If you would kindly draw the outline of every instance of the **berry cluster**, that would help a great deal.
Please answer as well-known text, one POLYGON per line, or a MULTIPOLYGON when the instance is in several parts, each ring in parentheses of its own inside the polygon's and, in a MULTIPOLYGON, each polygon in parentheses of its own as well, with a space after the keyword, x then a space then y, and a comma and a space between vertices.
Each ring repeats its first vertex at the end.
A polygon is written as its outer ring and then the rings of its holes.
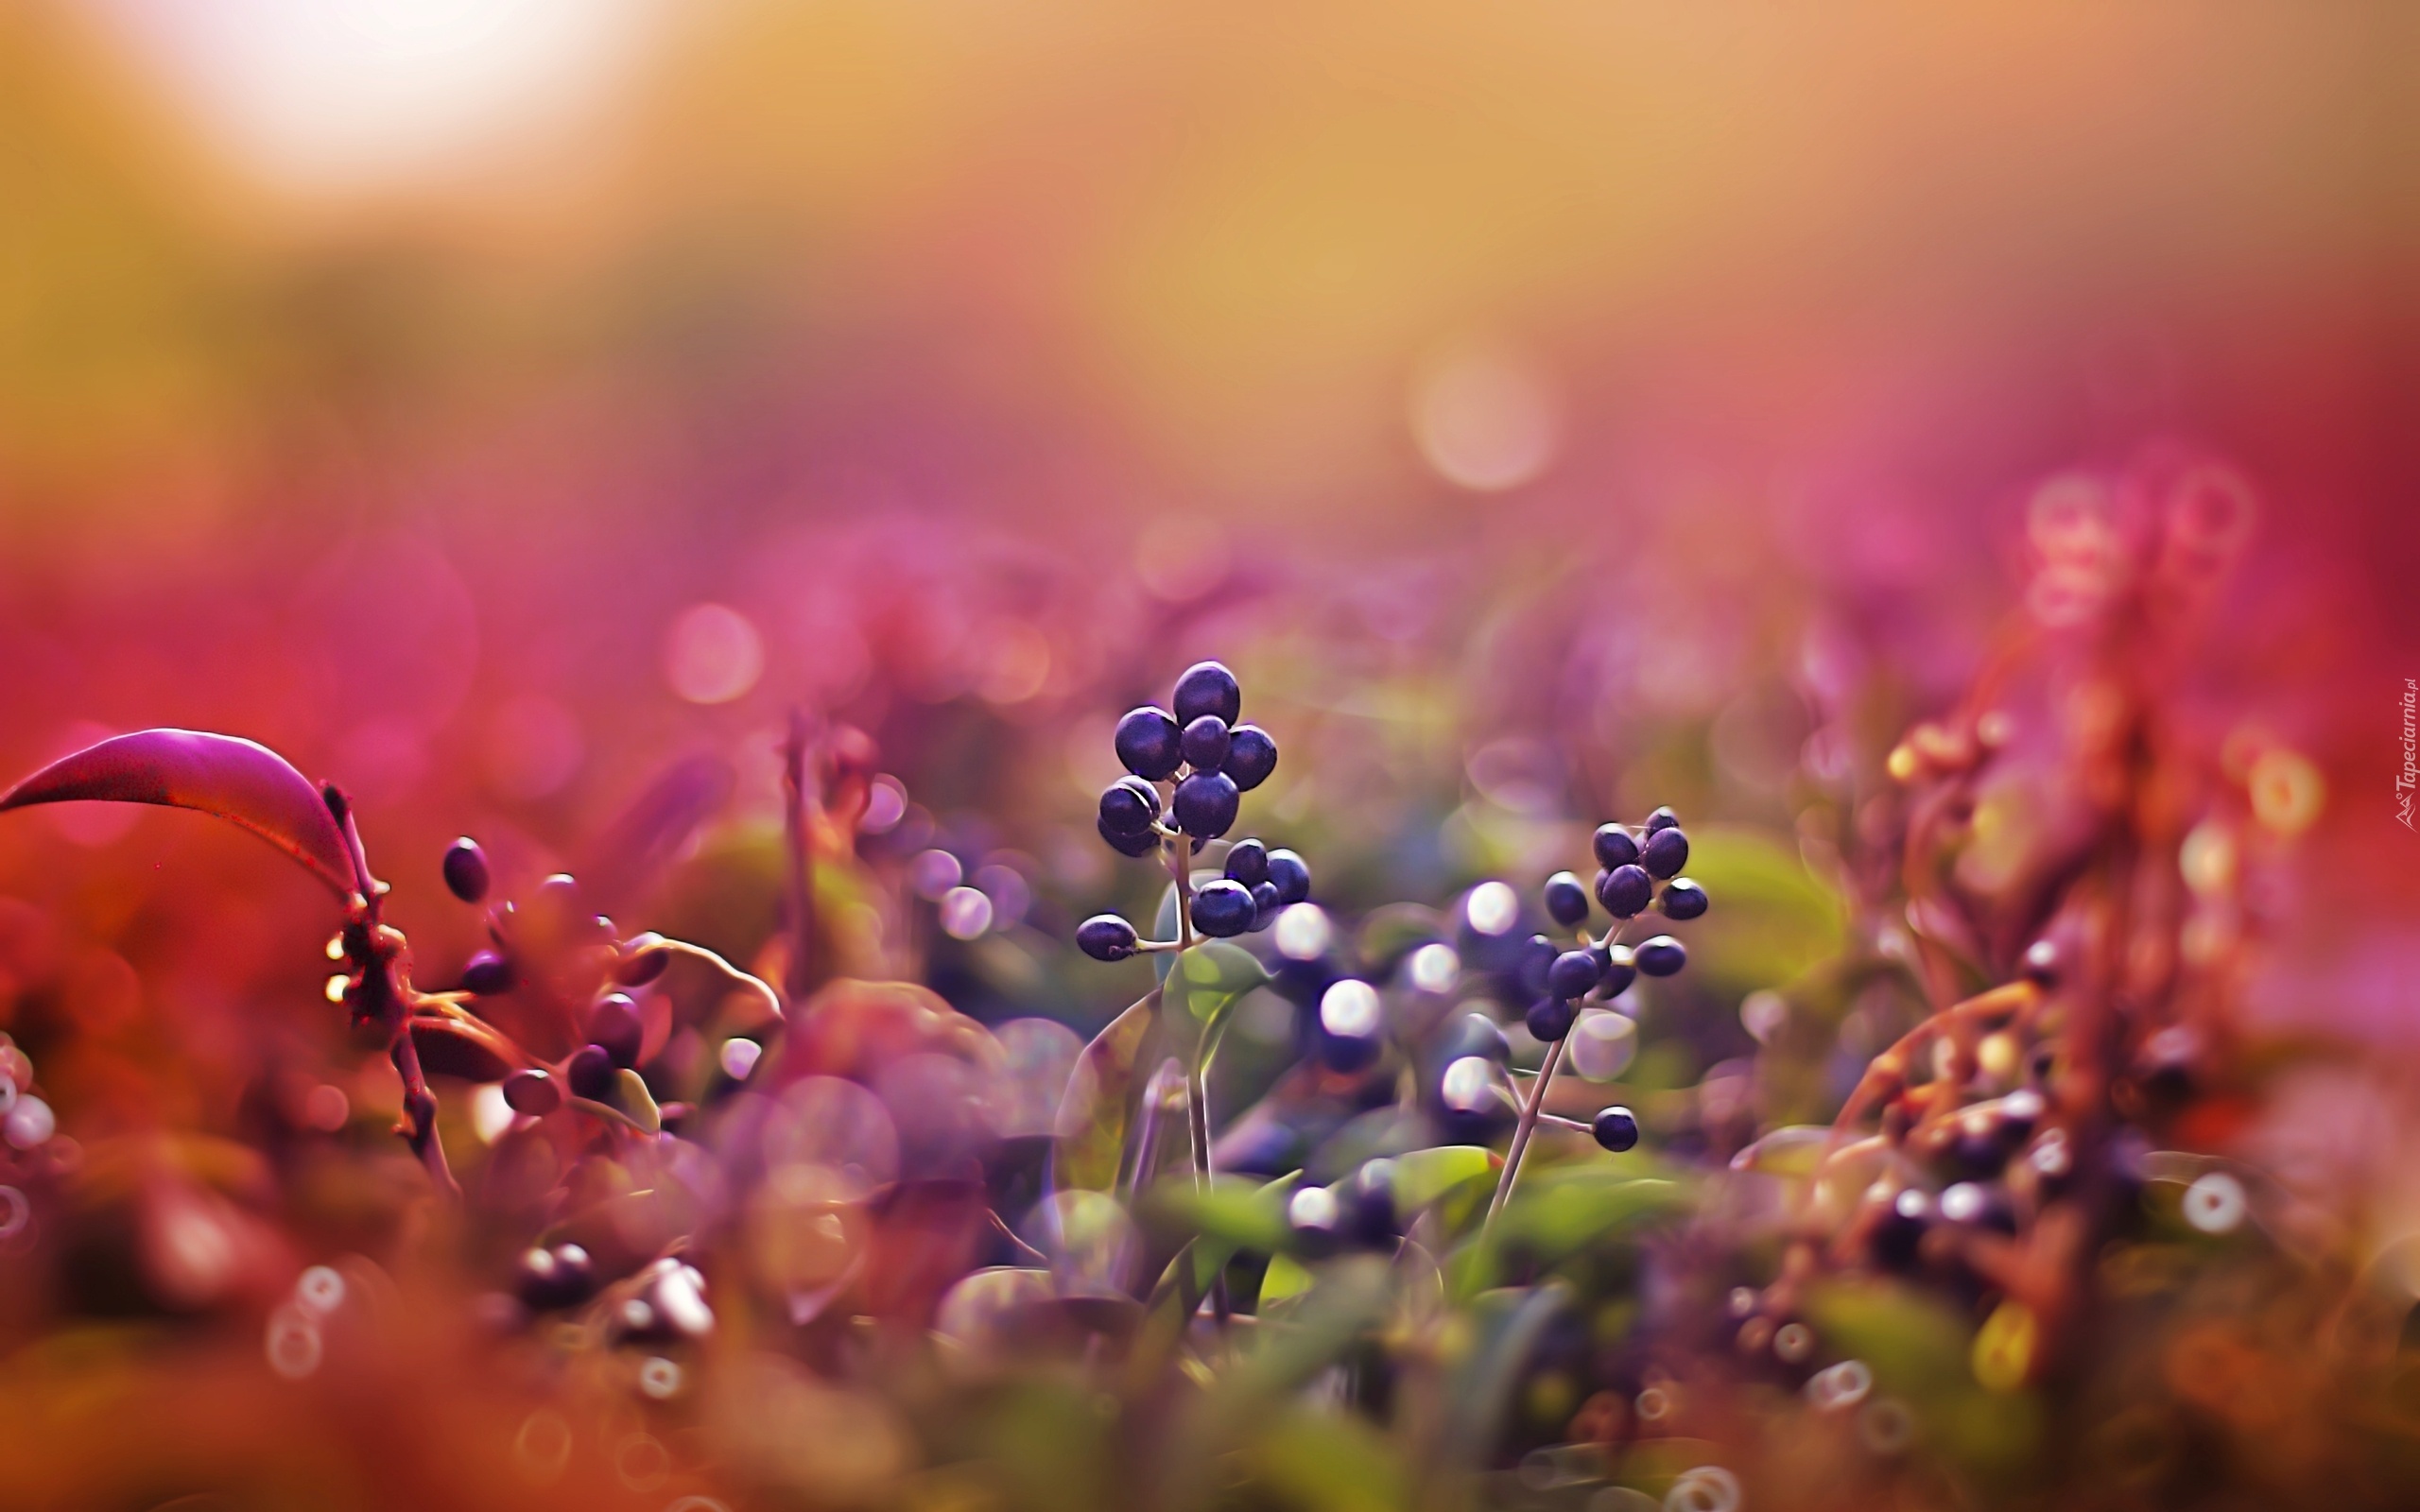
MULTIPOLYGON (((1241 794, 1260 785, 1275 769, 1278 753, 1274 740, 1257 726, 1240 723, 1241 689, 1231 672, 1216 661, 1195 664, 1179 679, 1172 698, 1174 713, 1148 704, 1126 714, 1115 727, 1115 749, 1131 775, 1118 779, 1101 794, 1097 827, 1106 843, 1129 857, 1153 855, 1168 845, 1172 873, 1184 875, 1184 857, 1233 830, 1241 794)), ((1144 942, 1131 923, 1115 914, 1087 919, 1077 931, 1078 946, 1096 959, 1114 962, 1144 951, 1183 948, 1194 934, 1221 939, 1268 927, 1279 910, 1308 898, 1309 869, 1298 854, 1247 838, 1228 848, 1221 876, 1187 889, 1183 939, 1144 942)))
POLYGON ((1658 808, 1636 832, 1616 822, 1597 829, 1591 844, 1599 866, 1591 889, 1569 871, 1555 873, 1543 887, 1543 903, 1555 923, 1578 932, 1578 948, 1557 951, 1546 936, 1532 936, 1523 984, 1539 995, 1526 1016, 1531 1034, 1542 1041, 1558 1041, 1570 1032, 1580 1001, 1608 1001, 1627 989, 1639 974, 1661 978, 1678 973, 1686 963, 1686 948, 1669 935, 1660 935, 1631 947, 1617 939, 1629 921, 1654 907, 1673 920, 1693 919, 1705 912, 1709 900, 1698 883, 1677 874, 1690 851, 1686 836, 1670 808, 1658 808), (1599 939, 1587 931, 1592 898, 1616 921, 1599 939))

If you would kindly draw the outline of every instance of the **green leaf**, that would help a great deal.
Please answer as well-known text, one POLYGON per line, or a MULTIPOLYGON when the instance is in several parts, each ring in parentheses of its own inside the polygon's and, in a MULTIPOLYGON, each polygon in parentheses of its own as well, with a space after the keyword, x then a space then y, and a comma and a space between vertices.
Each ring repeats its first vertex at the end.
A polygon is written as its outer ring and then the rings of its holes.
POLYGON ((1407 1211, 1425 1208, 1461 1185, 1484 1181, 1492 1185, 1502 1163, 1502 1158, 1484 1146, 1444 1145, 1412 1151, 1394 1159, 1393 1191, 1399 1207, 1407 1211))
POLYGON ((1223 1025, 1224 1020, 1240 998, 1271 979, 1257 960, 1242 948, 1216 939, 1181 953, 1163 988, 1164 1015, 1172 1041, 1195 1052, 1212 1032, 1223 1025))
POLYGON ((1770 833, 1742 826, 1691 827, 1688 874, 1705 887, 1713 904, 1703 920, 1674 931, 1690 938, 1692 973, 1719 991, 1736 996, 1757 988, 1789 982, 1843 949, 1845 910, 1835 891, 1806 866, 1794 849, 1770 833))
POLYGON ((1617 1231, 1643 1227, 1687 1209, 1690 1198, 1682 1185, 1667 1179, 1635 1177, 1593 1165, 1564 1172, 1524 1174, 1524 1180, 1488 1234, 1453 1254, 1447 1269, 1454 1295, 1466 1297, 1495 1282, 1498 1258, 1508 1249, 1517 1249, 1548 1267, 1617 1231))
POLYGON ((1569 1289, 1550 1280, 1529 1289, 1488 1292, 1477 1297, 1460 1324, 1470 1331, 1450 1370, 1444 1398, 1448 1411, 1436 1443, 1446 1469, 1462 1469, 1484 1464, 1501 1432, 1514 1386, 1548 1323, 1569 1303, 1569 1289))
POLYGON ((1244 1453, 1248 1473, 1288 1504, 1332 1512, 1392 1512, 1410 1503, 1405 1468, 1383 1436, 1366 1421, 1349 1415, 1315 1412, 1296 1406, 1267 1426, 1244 1453))
POLYGON ((1312 1271, 1302 1263, 1288 1255, 1280 1254, 1272 1258, 1264 1275, 1259 1293, 1259 1307, 1264 1317, 1271 1306, 1286 1302, 1309 1291, 1316 1279, 1312 1271))
POLYGON ((1149 1194, 1144 1204, 1147 1215, 1162 1223, 1236 1250, 1274 1253, 1289 1247, 1294 1240, 1287 1215, 1287 1204, 1301 1177, 1297 1171, 1265 1184, 1236 1176, 1216 1177, 1206 1189, 1180 1180, 1163 1182, 1149 1194))
POLYGON ((1080 1053, 1055 1117, 1051 1177, 1055 1188, 1109 1191, 1115 1186, 1134 1116, 1140 1066, 1157 1020, 1161 992, 1155 988, 1115 1019, 1080 1053))

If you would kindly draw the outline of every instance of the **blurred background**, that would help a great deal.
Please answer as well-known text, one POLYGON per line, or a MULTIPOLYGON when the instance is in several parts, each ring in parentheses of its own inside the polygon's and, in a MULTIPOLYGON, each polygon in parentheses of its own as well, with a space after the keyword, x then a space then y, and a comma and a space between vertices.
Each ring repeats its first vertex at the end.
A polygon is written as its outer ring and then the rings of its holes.
MULTIPOLYGON (((2053 613, 2031 525, 2045 486, 2207 461, 2257 500, 2257 535, 2179 695, 2199 733, 2299 752, 2318 774, 2272 826, 2304 840, 2250 1012, 2405 1046, 2420 1007, 2413 839, 2394 821, 2402 679, 2419 674, 2413 15, 2398 5, 1444 4, 1338 0, 1207 8, 754 0, 19 0, 0 12, 0 756, 13 774, 107 732, 164 723, 248 733, 349 787, 429 982, 446 981, 477 940, 436 882, 444 842, 477 833, 516 885, 583 859, 653 778, 700 755, 732 778, 700 835, 614 901, 626 927, 679 927, 745 958, 772 934, 779 882, 778 746, 795 712, 869 730, 890 778, 878 867, 943 848, 985 896, 987 919, 890 919, 885 948, 971 1012, 1098 1025, 1134 984, 1064 968, 1071 921, 1151 888, 1089 834, 1113 719, 1201 655, 1227 659, 1287 754, 1245 828, 1316 853, 1331 903, 1441 902, 1476 879, 1573 865, 1584 825, 1669 800, 1755 853, 1794 854, 1804 815, 1959 694, 2005 627, 2053 613)), ((266 1042, 324 1058, 340 1033, 320 995, 325 901, 266 847, 197 817, 71 806, 0 824, 0 1024, 34 1050, 71 1128, 226 1124, 266 1042)), ((1728 955, 1732 999, 1804 963, 1728 955)))

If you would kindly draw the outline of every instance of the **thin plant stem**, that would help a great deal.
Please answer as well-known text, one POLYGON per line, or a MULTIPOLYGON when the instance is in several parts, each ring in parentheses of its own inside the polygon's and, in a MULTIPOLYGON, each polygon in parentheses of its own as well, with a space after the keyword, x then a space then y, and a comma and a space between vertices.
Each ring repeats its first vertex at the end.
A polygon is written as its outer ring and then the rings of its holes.
POLYGON ((1552 1042, 1517 1122, 1513 1138, 1482 1228, 1482 1238, 1491 1231, 1512 1189, 1546 1097, 1567 1041, 1567 1038, 1552 1042))

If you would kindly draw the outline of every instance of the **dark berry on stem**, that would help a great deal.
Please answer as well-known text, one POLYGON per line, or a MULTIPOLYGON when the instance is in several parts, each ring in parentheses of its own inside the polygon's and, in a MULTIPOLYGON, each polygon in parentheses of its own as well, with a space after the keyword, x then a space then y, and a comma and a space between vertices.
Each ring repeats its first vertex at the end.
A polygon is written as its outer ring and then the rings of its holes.
POLYGON ((1244 934, 1251 926, 1258 910, 1250 890, 1235 881, 1220 879, 1204 885, 1192 898, 1191 916, 1195 928, 1201 934, 1220 939, 1244 934))
POLYGON ((1560 953, 1550 940, 1542 935, 1533 935, 1523 947, 1518 975, 1519 986, 1526 994, 1536 996, 1547 993, 1548 971, 1560 953))
POLYGON ((1556 873, 1546 882, 1543 891, 1543 901, 1548 915, 1564 927, 1575 927, 1586 919, 1589 908, 1589 896, 1575 875, 1567 871, 1556 873))
POLYGON ((1229 747, 1222 769, 1236 784, 1239 790, 1248 791, 1258 786, 1273 773, 1278 760, 1278 748, 1272 738, 1256 725, 1243 724, 1232 728, 1229 747))
POLYGON ((1601 1108, 1592 1121, 1591 1132, 1598 1143, 1609 1152, 1623 1153, 1636 1146, 1639 1137, 1639 1127, 1636 1118, 1629 1108, 1617 1105, 1601 1108))
POLYGON ((1135 954, 1138 937, 1133 926, 1123 918, 1113 914, 1103 914, 1085 919, 1078 928, 1075 940, 1085 954, 1099 961, 1112 962, 1124 959, 1135 954))
POLYGON ((1931 1199, 1922 1191, 1911 1188, 1900 1192, 1871 1231, 1870 1244, 1876 1261, 1887 1268, 1905 1271, 1915 1266, 1923 1238, 1932 1220, 1931 1199))
POLYGON ((1181 747, 1185 762, 1198 771, 1216 771, 1221 768, 1229 753, 1231 743, 1230 731, 1224 720, 1214 714, 1204 714, 1186 724, 1181 736, 1181 747))
POLYGON ((545 1310, 560 1306, 573 1298, 566 1297, 555 1254, 544 1248, 530 1248, 520 1257, 515 1267, 515 1291, 523 1302, 534 1310, 545 1310))
POLYGON ((1343 1226, 1350 1240, 1366 1247, 1386 1247, 1399 1238, 1390 1161, 1375 1160, 1366 1163, 1353 1178, 1338 1185, 1343 1189, 1343 1226))
POLYGON ((562 1106, 562 1092, 560 1084, 544 1071, 532 1069, 516 1072, 503 1082, 501 1091, 508 1106, 517 1113, 541 1118, 562 1106))
POLYGON ((591 1011, 587 1031, 590 1041, 606 1049, 617 1067, 634 1067, 637 1063, 644 1031, 640 1013, 634 1001, 626 994, 614 992, 600 1000, 591 1011))
POLYGON ((510 990, 515 976, 509 960, 496 951, 483 950, 474 954, 466 964, 462 978, 462 988, 477 996, 493 996, 510 990))
POLYGON ((1609 999, 1616 997, 1634 983, 1638 973, 1634 952, 1630 947, 1616 944, 1605 948, 1605 964, 1601 985, 1603 996, 1609 999))
POLYGON ((1225 876, 1249 887, 1253 887, 1269 880, 1269 851, 1258 839, 1247 839, 1236 843, 1226 854, 1223 870, 1225 876))
POLYGON ((573 1301, 583 1299, 593 1288, 595 1278, 593 1263, 585 1248, 574 1243, 557 1246, 552 1252, 556 1264, 556 1275, 564 1294, 573 1301))
POLYGON ((1666 806, 1658 808, 1649 815, 1642 827, 1644 833, 1650 836, 1666 829, 1677 827, 1680 822, 1672 808, 1666 806))
POLYGON ((1151 854, 1158 849, 1159 836, 1148 828, 1136 833, 1124 833, 1111 830, 1105 821, 1097 820, 1097 831, 1107 844, 1128 857, 1140 857, 1151 854))
POLYGON ((617 985, 627 988, 644 986, 661 976, 668 966, 673 952, 656 936, 648 933, 625 943, 625 953, 615 964, 613 974, 617 985))
POLYGON ((1583 949, 1561 953, 1553 961, 1547 971, 1547 990, 1553 997, 1566 1001, 1582 997, 1597 986, 1600 978, 1600 963, 1591 952, 1583 949))
POLYGON ((1124 714, 1116 728, 1113 743, 1120 762, 1134 775, 1151 781, 1162 781, 1173 775, 1183 761, 1181 729, 1175 720, 1157 707, 1146 706, 1124 714))
POLYGON ((1204 839, 1217 838, 1226 833, 1236 821, 1240 797, 1233 782, 1222 774, 1196 772, 1178 785, 1172 806, 1178 829, 1186 834, 1204 839))
POLYGON ((1307 866, 1298 854, 1291 850, 1280 848, 1270 851, 1268 857, 1268 879, 1276 885, 1281 903, 1290 904, 1306 901, 1310 890, 1311 879, 1307 866))
POLYGON ((454 842, 443 856, 441 868, 446 886, 461 901, 473 903, 480 902, 487 895, 491 885, 492 876, 488 861, 482 850, 475 840, 465 836, 454 842))
POLYGON ((1250 889, 1255 905, 1255 912, 1252 929, 1257 931, 1266 928, 1284 906, 1278 888, 1273 882, 1264 880, 1252 885, 1250 889))
POLYGON ((611 1053, 603 1046, 592 1043, 583 1046, 573 1054, 566 1066, 565 1076, 573 1095, 591 1101, 605 1101, 617 1086, 617 1069, 611 1053))
POLYGON ((1703 915, 1708 907, 1708 897, 1701 886, 1688 878, 1679 877, 1672 880, 1664 889, 1659 900, 1659 906, 1666 916, 1676 920, 1693 919, 1703 915))
POLYGON ((1236 722, 1240 710, 1240 688, 1233 674, 1222 664, 1213 660, 1192 665, 1181 676, 1174 690, 1173 704, 1178 720, 1187 724, 1205 714, 1214 714, 1230 727, 1236 722))
POLYGON ((1651 901, 1653 884, 1646 869, 1635 864, 1628 864, 1599 874, 1596 890, 1599 902, 1616 919, 1629 919, 1643 911, 1651 901))
POLYGON ((1533 1038, 1546 1042, 1559 1041, 1568 1035, 1576 1016, 1571 1003, 1549 997, 1539 1001, 1529 1008, 1526 1015, 1527 1027, 1533 1038))
POLYGON ((1667 828, 1651 834, 1642 849, 1639 864, 1654 878, 1663 879, 1674 876, 1685 863, 1690 850, 1685 833, 1679 828, 1667 828))
POLYGON ((1637 860, 1639 850, 1637 843, 1625 828, 1617 824, 1609 823, 1599 827, 1592 838, 1592 848, 1600 868, 1609 870, 1634 863, 1637 860))
POLYGON ((1104 789, 1098 803, 1098 819, 1103 827, 1117 833, 1130 835, 1148 833, 1160 812, 1161 805, 1157 791, 1139 778, 1127 777, 1104 789))
POLYGON ((1634 952, 1634 961, 1638 971, 1651 977, 1668 977, 1680 971, 1686 964, 1686 951, 1680 941, 1668 936, 1657 936, 1638 945, 1634 952))

